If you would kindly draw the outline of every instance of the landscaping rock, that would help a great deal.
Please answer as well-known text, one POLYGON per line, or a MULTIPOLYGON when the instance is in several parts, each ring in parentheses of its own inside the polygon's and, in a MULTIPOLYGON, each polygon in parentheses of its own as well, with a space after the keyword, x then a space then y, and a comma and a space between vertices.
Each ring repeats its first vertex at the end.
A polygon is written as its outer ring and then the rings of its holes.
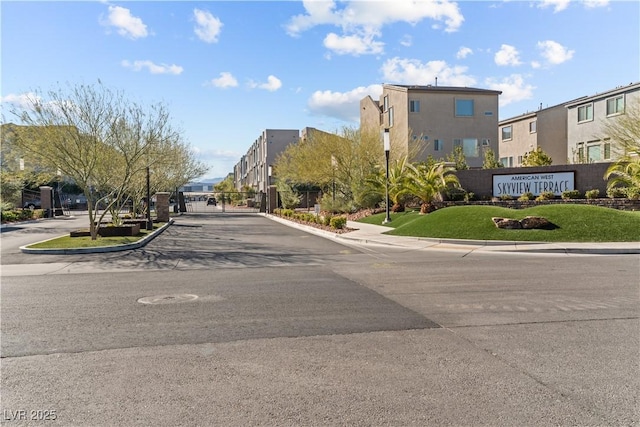
POLYGON ((506 218, 502 218, 494 217, 492 219, 496 227, 503 229, 520 229, 523 227, 522 226, 518 220, 506 218))
POLYGON ((552 224, 550 221, 542 217, 528 216, 523 219, 519 220, 507 218, 493 217, 492 220, 497 227, 503 229, 548 229, 554 226, 552 224))
POLYGON ((545 218, 532 216, 528 216, 520 221, 523 229, 543 229, 547 228, 552 224, 545 218))

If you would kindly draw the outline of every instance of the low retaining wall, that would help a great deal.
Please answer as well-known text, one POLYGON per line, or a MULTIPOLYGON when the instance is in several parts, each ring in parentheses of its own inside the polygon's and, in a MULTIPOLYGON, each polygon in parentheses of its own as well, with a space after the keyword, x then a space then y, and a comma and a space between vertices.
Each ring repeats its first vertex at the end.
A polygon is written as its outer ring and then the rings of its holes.
POLYGON ((640 200, 635 200, 619 198, 600 198, 596 199, 560 199, 536 201, 534 200, 523 201, 515 200, 501 200, 471 201, 467 202, 463 201, 446 201, 442 202, 443 207, 456 206, 476 205, 489 206, 497 206, 515 209, 523 209, 540 205, 559 204, 585 204, 621 210, 635 211, 640 210, 640 200))

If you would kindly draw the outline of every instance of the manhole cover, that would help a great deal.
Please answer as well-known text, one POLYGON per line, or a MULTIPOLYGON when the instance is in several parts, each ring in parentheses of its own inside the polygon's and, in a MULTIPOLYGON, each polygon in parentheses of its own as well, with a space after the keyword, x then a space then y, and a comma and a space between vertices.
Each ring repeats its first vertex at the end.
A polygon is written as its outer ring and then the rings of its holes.
POLYGON ((198 295, 188 294, 173 294, 171 295, 161 295, 145 297, 138 299, 137 302, 143 304, 155 304, 153 305, 176 303, 192 301, 198 298, 198 295))

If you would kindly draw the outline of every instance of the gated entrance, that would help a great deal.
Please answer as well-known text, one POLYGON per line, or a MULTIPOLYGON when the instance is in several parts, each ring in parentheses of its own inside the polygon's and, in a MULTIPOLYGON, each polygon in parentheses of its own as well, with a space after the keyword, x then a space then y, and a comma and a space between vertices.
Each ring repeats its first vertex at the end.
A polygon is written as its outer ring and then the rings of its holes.
POLYGON ((224 214, 222 213, 252 213, 265 212, 266 204, 266 194, 262 193, 234 192, 216 192, 214 193, 184 193, 184 199, 186 212, 191 213, 224 214))

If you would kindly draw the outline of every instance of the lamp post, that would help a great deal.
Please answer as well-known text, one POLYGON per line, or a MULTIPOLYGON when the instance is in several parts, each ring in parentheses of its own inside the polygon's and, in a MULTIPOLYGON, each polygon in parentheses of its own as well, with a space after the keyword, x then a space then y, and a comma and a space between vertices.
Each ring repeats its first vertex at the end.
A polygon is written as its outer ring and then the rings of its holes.
POLYGON ((386 167, 386 174, 385 185, 386 193, 385 191, 386 199, 385 197, 386 215, 383 224, 391 223, 389 204, 389 162, 390 146, 389 129, 385 127, 383 137, 383 145, 385 153, 386 167))
POLYGON ((266 210, 270 215, 271 211, 271 178, 273 170, 271 165, 269 165, 267 171, 268 171, 267 188, 267 208, 266 210))
POLYGON ((152 230, 153 228, 153 223, 151 217, 151 209, 150 186, 150 169, 148 165, 146 168, 146 184, 147 212, 147 222, 146 229, 148 230, 152 230))
POLYGON ((337 164, 337 161, 333 154, 332 156, 331 154, 332 177, 332 200, 335 208, 336 188, 335 176, 335 172, 337 164))

